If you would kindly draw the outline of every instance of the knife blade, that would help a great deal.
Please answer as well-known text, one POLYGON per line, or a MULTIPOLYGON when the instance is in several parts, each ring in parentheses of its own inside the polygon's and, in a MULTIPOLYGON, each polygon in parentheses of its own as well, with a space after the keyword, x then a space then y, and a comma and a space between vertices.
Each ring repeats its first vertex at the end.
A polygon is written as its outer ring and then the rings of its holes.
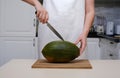
POLYGON ((54 30, 56 29, 48 22, 47 21, 47 25, 52 32, 58 37, 62 40, 64 41, 63 37, 56 31, 58 30, 54 30))

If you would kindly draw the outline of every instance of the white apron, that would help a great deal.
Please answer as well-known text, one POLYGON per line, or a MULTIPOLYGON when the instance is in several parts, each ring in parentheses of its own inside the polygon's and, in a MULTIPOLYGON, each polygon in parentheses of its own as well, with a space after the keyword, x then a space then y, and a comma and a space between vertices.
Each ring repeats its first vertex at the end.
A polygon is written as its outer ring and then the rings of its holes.
MULTIPOLYGON (((43 5, 46 9, 48 11, 49 17, 49 21, 54 27, 62 36, 65 39, 63 40, 69 41, 74 43, 77 40, 81 33, 83 29, 84 24, 85 10, 85 0, 44 0, 43 5)), ((46 26, 45 25, 47 24, 40 24, 39 28, 38 39, 39 40, 38 44, 39 52, 41 52, 42 48, 49 42, 56 40, 61 40, 46 26)), ((38 58, 43 58, 42 54, 38 52, 39 56, 38 58)))

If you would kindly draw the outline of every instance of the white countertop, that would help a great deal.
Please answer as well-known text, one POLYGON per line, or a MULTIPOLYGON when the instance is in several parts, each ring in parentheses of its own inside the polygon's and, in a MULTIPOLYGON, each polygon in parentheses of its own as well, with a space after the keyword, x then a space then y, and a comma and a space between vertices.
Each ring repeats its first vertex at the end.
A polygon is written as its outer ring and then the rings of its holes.
POLYGON ((34 69, 36 68, 31 68, 31 67, 36 60, 24 59, 16 59, 12 60, 6 64, 1 67, 0 68, 0 78, 120 78, 120 60, 90 60, 90 62, 93 68, 91 69, 53 69, 41 68, 37 69, 39 68, 34 69))

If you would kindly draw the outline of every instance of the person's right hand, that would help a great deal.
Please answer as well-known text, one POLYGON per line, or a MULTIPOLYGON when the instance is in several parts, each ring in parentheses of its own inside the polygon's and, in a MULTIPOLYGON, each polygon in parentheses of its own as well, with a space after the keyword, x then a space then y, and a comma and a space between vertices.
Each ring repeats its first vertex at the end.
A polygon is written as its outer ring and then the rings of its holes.
POLYGON ((36 16, 39 20, 40 22, 44 24, 45 23, 47 22, 49 17, 48 14, 48 13, 44 7, 40 4, 41 5, 37 5, 35 6, 36 10, 36 16))

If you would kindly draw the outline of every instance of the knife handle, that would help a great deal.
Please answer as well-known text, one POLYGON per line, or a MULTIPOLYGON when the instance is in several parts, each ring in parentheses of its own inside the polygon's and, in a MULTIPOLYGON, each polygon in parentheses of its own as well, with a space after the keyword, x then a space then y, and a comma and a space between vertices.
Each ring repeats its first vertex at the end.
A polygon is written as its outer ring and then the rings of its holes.
POLYGON ((35 11, 35 14, 37 14, 37 11, 35 11))

